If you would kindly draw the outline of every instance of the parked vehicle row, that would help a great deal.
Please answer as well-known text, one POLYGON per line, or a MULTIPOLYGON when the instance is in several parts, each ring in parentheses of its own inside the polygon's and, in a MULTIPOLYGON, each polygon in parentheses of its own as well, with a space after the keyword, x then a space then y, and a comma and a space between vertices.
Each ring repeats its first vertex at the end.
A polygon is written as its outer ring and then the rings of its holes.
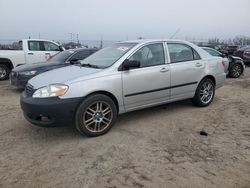
POLYGON ((212 56, 202 49, 195 45, 185 41, 169 40, 140 40, 136 41, 120 42, 108 47, 102 49, 76 64, 45 72, 36 76, 29 80, 25 89, 21 96, 21 105, 25 118, 33 124, 41 126, 51 126, 57 124, 74 124, 78 131, 82 134, 89 136, 98 136, 104 134, 109 131, 114 124, 118 115, 124 113, 157 105, 185 99, 192 99, 193 103, 201 107, 208 106, 213 100, 215 93, 215 89, 220 88, 223 84, 226 78, 225 68, 229 65, 220 57, 212 56))
POLYGON ((227 56, 231 55, 235 55, 234 54, 238 49, 239 51, 239 46, 235 45, 228 45, 224 46, 221 50, 221 53, 228 55, 227 56))
POLYGON ((15 68, 11 71, 10 78, 11 85, 17 88, 19 88, 24 89, 26 85, 28 80, 37 75, 47 71, 71 65, 77 63, 78 63, 79 60, 83 60, 84 59, 90 55, 96 52, 98 49, 93 48, 93 49, 89 48, 87 49, 80 49, 68 50, 61 52, 45 62, 29 64, 19 66, 15 68))
POLYGON ((0 50, 0 81, 8 79, 10 73, 12 69, 20 65, 36 63, 45 61, 59 52, 65 50, 61 46, 56 43, 52 41, 39 39, 25 39, 18 42, 20 46, 19 50, 0 50))
POLYGON ((234 53, 234 55, 239 57, 243 59, 244 63, 248 66, 250 66, 250 45, 246 46, 245 46, 241 48, 237 51, 234 53))
POLYGON ((210 55, 223 58, 223 60, 229 64, 228 67, 225 67, 226 70, 225 70, 228 75, 233 78, 237 78, 241 76, 244 72, 245 70, 245 66, 243 60, 241 58, 234 56, 227 56, 214 49, 207 47, 201 47, 206 51, 210 54, 210 55))

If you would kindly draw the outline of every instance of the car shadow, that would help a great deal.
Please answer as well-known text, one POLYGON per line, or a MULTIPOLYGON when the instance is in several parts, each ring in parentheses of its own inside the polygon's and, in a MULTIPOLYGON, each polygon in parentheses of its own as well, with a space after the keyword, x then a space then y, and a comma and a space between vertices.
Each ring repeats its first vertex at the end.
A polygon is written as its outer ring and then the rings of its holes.
POLYGON ((112 130, 115 130, 119 132, 120 129, 126 130, 129 126, 136 126, 136 124, 126 123, 129 121, 136 122, 145 118, 150 118, 150 117, 154 118, 157 114, 157 116, 161 115, 165 115, 173 111, 174 111, 185 108, 189 109, 192 105, 190 101, 190 100, 185 100, 181 101, 165 104, 158 106, 152 107, 145 109, 130 112, 118 116, 117 121, 114 126, 107 134, 100 137, 95 137, 91 138, 80 134, 73 125, 61 126, 52 127, 48 128, 39 127, 30 124, 30 134, 29 132, 30 139, 35 140, 40 140, 38 141, 44 140, 45 142, 59 140, 63 140, 65 141, 75 139, 73 140, 84 139, 97 139, 109 136, 109 134, 112 134, 112 130))
POLYGON ((116 123, 115 127, 119 127, 119 128, 127 126, 126 121, 130 120, 135 122, 141 119, 153 117, 157 114, 157 116, 160 115, 164 115, 175 111, 179 109, 187 108, 187 110, 191 106, 196 107, 192 104, 191 100, 187 99, 188 100, 184 100, 170 103, 164 104, 157 106, 152 107, 139 110, 133 111, 123 114, 119 115, 116 123))

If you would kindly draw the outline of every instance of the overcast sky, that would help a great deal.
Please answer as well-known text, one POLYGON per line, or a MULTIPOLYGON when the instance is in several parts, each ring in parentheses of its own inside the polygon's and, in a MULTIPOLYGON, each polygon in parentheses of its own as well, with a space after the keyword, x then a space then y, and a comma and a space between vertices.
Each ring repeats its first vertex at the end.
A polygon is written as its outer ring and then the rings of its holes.
POLYGON ((250 36, 250 0, 0 0, 0 39, 19 39, 29 37, 38 38, 39 34, 41 38, 68 40, 70 39, 70 33, 79 33, 79 39, 95 39, 99 40, 102 36, 104 40, 117 40, 134 39, 140 36, 148 38, 170 38, 179 28, 179 32, 174 37, 184 39, 186 37, 191 38, 206 39, 210 37, 230 38, 239 35, 243 35, 250 36))

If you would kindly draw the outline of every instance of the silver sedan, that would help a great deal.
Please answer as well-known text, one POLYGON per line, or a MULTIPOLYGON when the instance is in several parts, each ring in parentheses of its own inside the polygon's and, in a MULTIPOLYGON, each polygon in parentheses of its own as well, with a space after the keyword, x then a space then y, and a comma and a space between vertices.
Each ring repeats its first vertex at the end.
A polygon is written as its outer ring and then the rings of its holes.
POLYGON ((78 65, 74 65, 50 71, 39 75, 31 79, 21 97, 21 105, 25 118, 30 122, 36 125, 43 126, 50 126, 56 124, 74 124, 80 133, 89 136, 98 136, 107 132, 114 124, 117 118, 118 114, 162 104, 185 99, 192 99, 194 104, 202 107, 207 106, 212 102, 215 94, 215 90, 223 85, 226 75, 224 71, 225 65, 221 58, 212 56, 197 46, 189 42, 173 40, 138 40, 132 41, 120 42, 101 50, 82 61, 78 65))

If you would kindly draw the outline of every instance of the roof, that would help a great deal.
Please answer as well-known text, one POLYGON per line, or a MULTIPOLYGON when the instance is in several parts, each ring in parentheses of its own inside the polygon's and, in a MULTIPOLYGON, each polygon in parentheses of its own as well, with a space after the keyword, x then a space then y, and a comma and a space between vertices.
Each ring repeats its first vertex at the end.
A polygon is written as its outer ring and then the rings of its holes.
POLYGON ((117 43, 137 43, 139 44, 151 42, 180 42, 187 43, 187 41, 174 39, 142 39, 138 40, 136 40, 122 41, 117 43))

